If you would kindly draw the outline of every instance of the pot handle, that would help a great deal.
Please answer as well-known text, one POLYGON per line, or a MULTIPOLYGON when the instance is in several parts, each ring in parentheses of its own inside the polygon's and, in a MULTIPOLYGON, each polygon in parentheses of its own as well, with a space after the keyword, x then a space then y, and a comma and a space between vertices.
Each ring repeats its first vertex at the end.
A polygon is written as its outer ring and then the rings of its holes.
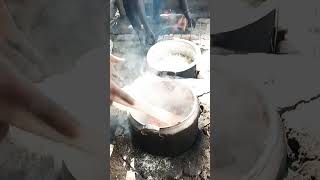
POLYGON ((170 76, 176 76, 176 73, 174 72, 167 72, 167 75, 170 76))
POLYGON ((156 126, 148 124, 146 125, 144 125, 142 129, 140 131, 141 134, 145 135, 149 133, 159 133, 160 135, 160 128, 156 126))
POLYGON ((177 76, 175 72, 167 71, 161 71, 163 72, 159 72, 158 75, 161 76, 170 76, 174 77, 177 76))

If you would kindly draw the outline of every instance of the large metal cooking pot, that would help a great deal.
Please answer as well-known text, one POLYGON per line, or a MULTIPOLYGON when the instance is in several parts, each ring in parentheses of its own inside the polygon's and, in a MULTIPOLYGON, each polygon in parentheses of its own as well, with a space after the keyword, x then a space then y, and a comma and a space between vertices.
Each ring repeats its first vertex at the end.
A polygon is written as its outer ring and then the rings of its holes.
POLYGON ((172 40, 164 40, 157 43, 150 48, 147 54, 147 65, 150 70, 161 76, 177 76, 185 78, 196 78, 196 65, 201 55, 201 51, 199 47, 195 44, 193 42, 181 39, 174 39, 172 40), (166 61, 168 57, 174 55, 180 54, 184 58, 188 59, 189 63, 182 66, 170 65, 170 63, 167 63, 164 68, 164 64, 160 63, 166 61))
MULTIPOLYGON (((152 125, 147 123, 148 117, 145 115, 132 111, 130 112, 129 121, 134 144, 140 147, 144 150, 150 153, 160 155, 166 155, 173 156, 183 152, 190 148, 194 142, 197 136, 198 132, 198 119, 200 112, 199 103, 197 98, 192 91, 185 86, 173 80, 164 80, 149 85, 154 88, 154 90, 158 89, 161 86, 173 86, 179 90, 176 92, 180 92, 180 88, 186 94, 182 95, 176 94, 176 96, 181 96, 173 100, 167 105, 163 105, 167 103, 163 103, 159 106, 169 111, 176 113, 179 111, 184 111, 181 115, 183 114, 184 119, 177 124, 173 126, 164 126, 160 127, 152 125), (190 98, 190 100, 183 102, 184 98, 190 98), (180 110, 175 111, 175 110, 177 106, 180 110)), ((168 94, 168 97, 164 97, 160 95, 160 102, 163 98, 165 102, 166 99, 171 97, 174 98, 174 94, 168 94)), ((168 92, 162 92, 165 94, 175 90, 169 89, 168 88, 168 92)), ((152 99, 148 102, 153 103, 152 99)), ((159 92, 155 92, 156 95, 159 92)))

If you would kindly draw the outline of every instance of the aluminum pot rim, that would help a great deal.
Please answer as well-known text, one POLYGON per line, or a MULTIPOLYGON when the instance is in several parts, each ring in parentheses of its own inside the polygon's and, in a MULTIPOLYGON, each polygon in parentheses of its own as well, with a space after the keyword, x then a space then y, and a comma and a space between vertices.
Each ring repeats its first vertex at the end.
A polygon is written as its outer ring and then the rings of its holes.
POLYGON ((200 47, 197 46, 194 42, 182 39, 176 38, 172 39, 162 40, 153 45, 148 51, 147 56, 147 62, 148 66, 155 70, 159 72, 165 72, 180 73, 192 68, 193 67, 197 65, 201 55, 201 52, 200 47), (189 64, 187 68, 185 68, 182 70, 172 71, 164 70, 160 70, 152 64, 155 64, 153 63, 152 63, 153 58, 151 58, 151 53, 152 53, 163 43, 167 43, 169 42, 181 42, 189 45, 192 46, 195 52, 195 55, 193 61, 189 64))
MULTIPOLYGON (((167 130, 176 129, 185 124, 186 121, 192 118, 193 115, 194 117, 196 113, 198 115, 191 121, 197 120, 200 113, 198 112, 200 111, 199 102, 197 97, 190 88, 189 88, 181 83, 175 81, 175 83, 182 87, 186 89, 192 94, 193 102, 192 107, 190 112, 183 120, 172 126, 167 126, 155 128, 156 127, 152 128, 152 126, 149 126, 145 124, 143 124, 136 119, 133 114, 129 110, 129 115, 138 125, 142 127, 143 128, 139 130, 141 131, 143 129, 150 129, 155 130, 159 132, 162 132, 167 130)), ((162 82, 172 82, 175 80, 162 80, 162 82)))

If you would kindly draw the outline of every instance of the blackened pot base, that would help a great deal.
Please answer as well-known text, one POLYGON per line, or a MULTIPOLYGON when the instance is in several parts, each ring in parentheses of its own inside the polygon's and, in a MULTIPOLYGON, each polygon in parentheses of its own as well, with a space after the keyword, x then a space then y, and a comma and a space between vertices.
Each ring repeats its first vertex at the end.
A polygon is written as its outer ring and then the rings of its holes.
POLYGON ((151 154, 157 155, 170 156, 175 156, 186 151, 192 146, 195 141, 197 137, 198 131, 198 117, 199 113, 197 113, 196 119, 192 120, 186 121, 185 122, 172 127, 157 130, 149 129, 140 129, 139 126, 140 126, 135 119, 131 116, 129 118, 131 129, 132 140, 134 145, 151 154))

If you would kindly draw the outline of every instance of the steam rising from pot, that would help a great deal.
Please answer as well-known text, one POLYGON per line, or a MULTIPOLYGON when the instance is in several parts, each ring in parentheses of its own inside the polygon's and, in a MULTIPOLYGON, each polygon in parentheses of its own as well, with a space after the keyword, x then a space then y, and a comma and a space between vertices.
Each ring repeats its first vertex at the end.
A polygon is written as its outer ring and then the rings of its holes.
MULTIPOLYGON (((175 80, 168 78, 160 78, 152 74, 146 74, 138 78, 130 85, 123 88, 127 92, 137 100, 163 109, 179 116, 183 118, 180 121, 187 117, 192 110, 192 106, 194 101, 192 92, 189 89, 177 84, 175 80)), ((136 112, 132 112, 132 115, 136 117, 141 123, 146 124, 151 118, 141 113, 136 112)))

